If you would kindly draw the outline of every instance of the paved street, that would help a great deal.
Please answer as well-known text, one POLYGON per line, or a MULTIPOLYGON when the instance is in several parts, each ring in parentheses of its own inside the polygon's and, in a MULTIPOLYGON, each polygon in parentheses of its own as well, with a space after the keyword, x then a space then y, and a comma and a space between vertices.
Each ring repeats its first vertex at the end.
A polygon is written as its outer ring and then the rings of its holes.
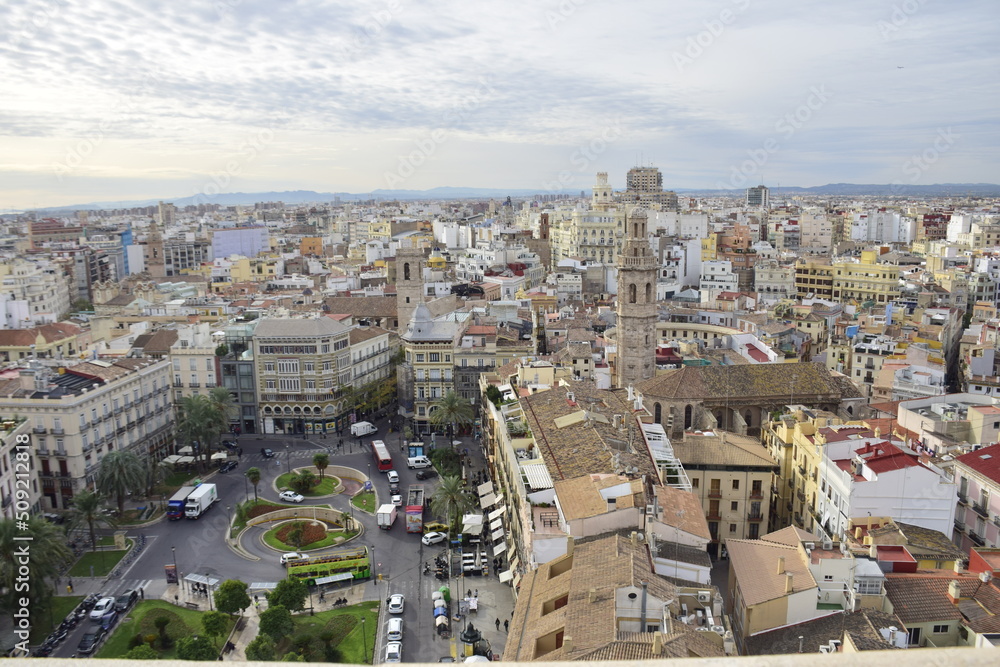
MULTIPOLYGON (((260 560, 250 560, 235 553, 226 545, 224 537, 233 505, 253 495, 252 485, 247 484, 243 472, 255 465, 263 474, 257 490, 260 497, 277 501, 273 480, 289 469, 309 465, 315 452, 330 450, 331 464, 352 467, 371 477, 380 501, 388 499, 388 485, 383 474, 373 471, 367 437, 359 447, 357 439, 345 437, 342 448, 336 436, 306 438, 280 435, 242 435, 238 441, 244 452, 238 468, 230 473, 213 475, 210 482, 217 483, 220 501, 200 520, 163 521, 142 530, 148 540, 145 551, 117 578, 74 579, 74 594, 102 593, 113 596, 129 588, 144 588, 145 597, 194 602, 207 609, 208 599, 194 595, 188 587, 167 586, 163 566, 176 562, 181 578, 193 573, 221 580, 235 577, 252 585, 274 583, 284 577, 284 568, 279 564, 278 553, 260 544, 259 537, 265 528, 255 528, 245 532, 242 543, 246 551, 260 560), (269 446, 278 456, 265 460, 259 450, 269 446)), ((458 654, 457 638, 466 620, 454 623, 451 640, 440 639, 434 631, 430 594, 443 584, 431 575, 421 575, 422 564, 443 551, 443 545, 423 546, 418 535, 406 533, 402 516, 389 531, 378 530, 373 516, 354 510, 354 516, 367 530, 359 542, 372 547, 377 579, 327 594, 325 606, 346 595, 352 603, 364 600, 383 600, 391 593, 403 593, 407 601, 404 616, 404 662, 437 661, 442 656, 458 654)), ((479 611, 471 620, 498 653, 502 651, 505 635, 502 626, 498 632, 494 621, 509 618, 514 605, 510 589, 491 572, 489 577, 473 577, 450 581, 454 601, 466 590, 479 591, 479 611)), ((414 471, 407 470, 399 448, 401 438, 395 433, 388 433, 384 419, 376 437, 385 441, 393 455, 403 491, 416 480, 414 471)), ((73 655, 84 631, 84 624, 76 628, 52 656, 61 657, 73 655)), ((311 501, 349 512, 351 507, 346 494, 311 501)), ((238 642, 240 649, 226 658, 242 659, 242 645, 256 634, 255 618, 238 642)), ((382 611, 379 618, 381 627, 374 657, 380 663, 384 652, 384 624, 387 617, 382 611)), ((483 463, 471 439, 463 439, 475 467, 481 470, 483 463)), ((437 482, 436 478, 422 482, 430 495, 437 482)), ((438 437, 437 446, 446 446, 445 438, 438 437)))

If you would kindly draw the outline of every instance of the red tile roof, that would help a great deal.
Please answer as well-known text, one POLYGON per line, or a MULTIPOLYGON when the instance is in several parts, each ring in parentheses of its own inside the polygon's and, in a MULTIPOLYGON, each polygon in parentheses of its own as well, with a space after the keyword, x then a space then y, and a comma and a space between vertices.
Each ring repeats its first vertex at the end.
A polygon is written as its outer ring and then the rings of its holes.
POLYGON ((868 467, 877 474, 892 470, 897 470, 910 467, 919 466, 920 462, 916 456, 905 453, 897 447, 886 441, 868 445, 855 451, 856 454, 861 455, 868 467))
POLYGON ((958 457, 957 461, 967 466, 973 470, 981 474, 986 476, 995 482, 1000 483, 1000 444, 994 444, 994 445, 971 452, 958 457))

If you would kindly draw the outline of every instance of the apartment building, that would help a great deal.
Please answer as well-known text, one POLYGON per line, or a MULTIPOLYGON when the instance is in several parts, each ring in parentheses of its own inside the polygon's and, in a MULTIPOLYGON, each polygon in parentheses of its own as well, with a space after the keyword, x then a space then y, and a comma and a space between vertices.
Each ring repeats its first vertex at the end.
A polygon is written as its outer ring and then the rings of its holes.
POLYGON ((901 270, 897 265, 877 263, 877 251, 863 251, 859 262, 840 262, 833 264, 833 282, 832 297, 841 302, 856 301, 860 303, 871 301, 877 304, 885 304, 899 298, 901 270))
MULTIPOLYGON (((967 552, 974 548, 997 548, 1000 544, 1000 443, 958 456, 954 465, 954 479, 958 486, 958 501, 954 523, 954 542, 967 552)), ((1000 408, 991 406, 991 418, 1000 430, 1000 408)))
POLYGON ((19 414, 29 420, 44 509, 68 509, 73 496, 94 481, 99 463, 104 454, 116 450, 134 451, 137 455, 158 460, 165 456, 173 442, 173 419, 170 407, 170 365, 167 359, 126 358, 113 360, 95 359, 80 363, 53 368, 34 361, 17 370, 17 374, 0 381, 0 414, 19 414))
POLYGON ((674 453, 689 478, 692 492, 699 497, 706 517, 711 538, 708 548, 709 555, 719 556, 729 539, 756 539, 766 532, 770 513, 769 494, 772 477, 778 470, 778 463, 760 444, 758 439, 721 431, 708 432, 685 432, 683 440, 672 442, 674 453))
POLYGON ((498 327, 492 324, 471 324, 462 334, 459 344, 454 351, 455 389, 458 395, 470 402, 477 413, 479 412, 480 390, 480 376, 484 373, 493 372, 498 362, 498 327))
POLYGON ((702 270, 699 283, 699 287, 702 303, 709 303, 713 301, 723 292, 739 292, 739 276, 735 273, 731 262, 727 260, 710 260, 702 263, 702 270))
POLYGON ((448 392, 454 390, 455 352, 460 345, 461 336, 467 324, 450 315, 434 318, 426 304, 420 303, 416 307, 405 332, 399 336, 405 352, 405 360, 400 370, 400 404, 405 417, 412 419, 415 434, 423 434, 438 430, 430 423, 430 415, 434 403, 448 392))
POLYGON ((816 297, 826 299, 832 299, 834 292, 834 268, 828 259, 799 259, 795 265, 795 282, 796 296, 800 298, 807 298, 816 297))
POLYGON ((233 322, 225 326, 220 344, 224 345, 225 354, 219 357, 221 385, 230 390, 238 409, 238 424, 234 427, 237 433, 253 434, 258 433, 261 423, 258 418, 259 413, 256 390, 256 367, 254 362, 253 333, 259 320, 233 322))
POLYGON ((15 517, 15 511, 28 511, 33 514, 41 513, 41 487, 36 459, 32 455, 34 448, 31 437, 31 425, 27 419, 21 416, 16 417, 12 414, 0 415, 0 516, 10 519, 15 517), (18 454, 26 455, 27 468, 16 466, 18 454), (19 489, 28 494, 17 502, 23 503, 19 510, 15 495, 19 489))
POLYGON ((326 432, 343 428, 348 421, 347 407, 343 403, 343 390, 352 383, 352 368, 349 327, 328 317, 291 319, 266 318, 260 321, 253 333, 253 357, 262 433, 293 433, 326 432))
POLYGON ((194 325, 177 327, 177 340, 170 346, 169 353, 173 378, 172 385, 173 402, 178 405, 184 397, 208 393, 210 389, 220 385, 219 376, 218 358, 215 353, 217 345, 214 341, 209 323, 199 323, 194 325))
POLYGON ((0 319, 0 328, 20 329, 58 321, 58 318, 69 311, 71 301, 69 283, 59 267, 43 261, 28 261, 18 257, 0 261, 0 319))

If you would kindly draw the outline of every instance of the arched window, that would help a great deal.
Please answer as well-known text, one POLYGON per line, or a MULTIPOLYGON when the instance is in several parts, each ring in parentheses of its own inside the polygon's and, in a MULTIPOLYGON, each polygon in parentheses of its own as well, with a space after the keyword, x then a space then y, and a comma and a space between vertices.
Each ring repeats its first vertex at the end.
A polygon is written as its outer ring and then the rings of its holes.
POLYGON ((684 428, 687 429, 692 426, 692 405, 686 405, 684 413, 684 428))
POLYGON ((634 283, 629 285, 629 303, 634 304, 636 303, 637 294, 636 293, 636 286, 634 283))
POLYGON ((408 262, 403 264, 403 276, 404 280, 410 280, 410 266, 408 262))
POLYGON ((652 290, 651 283, 647 282, 645 286, 645 303, 652 303, 653 299, 652 298, 652 290))
POLYGON ((654 420, 656 423, 660 423, 662 414, 661 404, 657 402, 654 405, 654 420))

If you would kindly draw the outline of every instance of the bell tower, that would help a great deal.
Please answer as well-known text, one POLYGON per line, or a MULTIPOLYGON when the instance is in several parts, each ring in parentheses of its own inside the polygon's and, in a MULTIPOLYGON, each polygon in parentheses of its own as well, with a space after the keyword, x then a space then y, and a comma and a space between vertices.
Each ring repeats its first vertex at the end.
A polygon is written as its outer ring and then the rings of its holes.
POLYGON ((616 383, 619 388, 626 387, 653 376, 655 372, 656 323, 657 319, 656 292, 657 264, 647 238, 647 211, 637 207, 625 219, 626 240, 618 257, 617 298, 616 312, 617 318, 617 346, 616 383))
POLYGON ((396 279, 398 331, 405 332, 416 306, 424 301, 423 269, 426 263, 423 250, 408 244, 402 245, 396 250, 396 279))

